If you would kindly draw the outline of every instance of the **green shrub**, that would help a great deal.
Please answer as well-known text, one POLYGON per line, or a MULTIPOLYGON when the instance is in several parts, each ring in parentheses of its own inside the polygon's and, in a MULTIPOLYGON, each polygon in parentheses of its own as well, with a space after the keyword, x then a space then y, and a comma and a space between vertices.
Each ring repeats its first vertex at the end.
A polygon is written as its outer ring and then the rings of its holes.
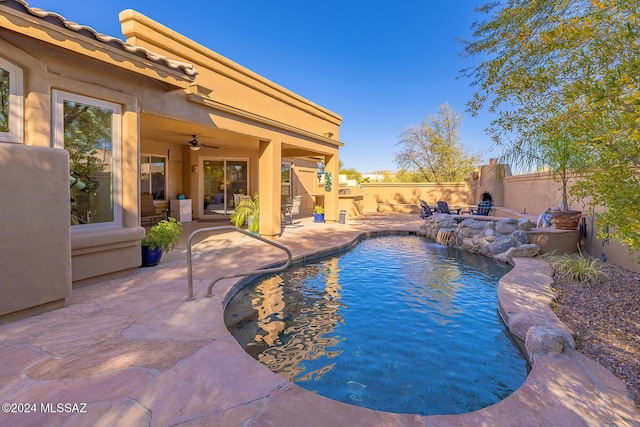
POLYGON ((604 270, 604 266, 600 259, 591 257, 585 257, 582 252, 571 254, 562 254, 554 251, 543 255, 542 258, 546 260, 554 270, 556 276, 574 283, 585 284, 598 284, 607 276, 604 270))
POLYGON ((147 246, 152 250, 159 248, 165 253, 176 247, 180 240, 182 229, 182 223, 171 217, 166 220, 160 221, 148 230, 144 238, 141 242, 141 246, 147 246))

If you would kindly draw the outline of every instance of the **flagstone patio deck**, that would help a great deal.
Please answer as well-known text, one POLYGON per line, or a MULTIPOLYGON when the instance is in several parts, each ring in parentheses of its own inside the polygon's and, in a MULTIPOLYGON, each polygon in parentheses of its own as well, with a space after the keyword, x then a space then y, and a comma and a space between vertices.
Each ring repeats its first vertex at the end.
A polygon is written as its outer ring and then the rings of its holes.
MULTIPOLYGON (((183 243, 155 267, 138 269, 133 275, 75 289, 65 308, 0 326, 0 400, 24 411, 28 403, 31 413, 0 413, 0 426, 289 426, 542 426, 640 426, 640 420, 623 383, 598 364, 569 348, 561 356, 538 356, 529 377, 518 391, 496 405, 464 415, 432 416, 384 413, 336 402, 306 391, 267 370, 243 351, 223 325, 223 306, 226 294, 237 279, 224 280, 215 286, 213 298, 203 298, 208 283, 215 277, 261 267, 285 258, 282 251, 238 233, 225 233, 201 240, 194 251, 194 287, 197 299, 185 302, 187 289, 186 238, 193 229, 217 225, 213 223, 186 223, 183 243)), ((295 258, 347 245, 363 233, 385 230, 417 230, 422 222, 417 215, 371 214, 344 224, 316 224, 306 217, 299 228, 287 227, 277 242, 290 248, 295 258)), ((537 289, 529 299, 507 291, 501 297, 502 310, 521 309, 550 291, 537 289)), ((525 262, 525 272, 511 277, 509 283, 530 277, 536 267, 525 262)))

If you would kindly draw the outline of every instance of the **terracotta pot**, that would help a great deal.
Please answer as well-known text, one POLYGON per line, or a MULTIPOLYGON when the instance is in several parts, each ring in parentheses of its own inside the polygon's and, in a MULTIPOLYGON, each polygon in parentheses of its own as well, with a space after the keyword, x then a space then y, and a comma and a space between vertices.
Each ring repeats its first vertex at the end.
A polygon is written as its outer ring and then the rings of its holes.
POLYGON ((565 211, 552 211, 551 213, 554 223, 556 229, 567 230, 576 230, 578 226, 581 216, 581 211, 569 210, 565 211))

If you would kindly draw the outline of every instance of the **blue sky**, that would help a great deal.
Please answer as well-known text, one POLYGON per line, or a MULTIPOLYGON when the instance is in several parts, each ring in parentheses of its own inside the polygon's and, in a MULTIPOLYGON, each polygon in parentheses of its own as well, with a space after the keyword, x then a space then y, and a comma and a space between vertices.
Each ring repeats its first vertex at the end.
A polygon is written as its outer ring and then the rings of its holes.
POLYGON ((460 129, 461 143, 471 151, 480 153, 485 161, 500 154, 485 132, 492 117, 486 112, 475 118, 464 110, 474 91, 467 79, 460 78, 460 70, 478 60, 461 57, 462 45, 456 38, 470 39, 472 22, 484 18, 473 11, 483 0, 407 0, 398 2, 333 0, 316 1, 196 0, 182 2, 159 0, 115 0, 92 2, 76 0, 32 0, 29 5, 61 14, 68 20, 92 27, 101 33, 122 38, 118 16, 121 10, 134 9, 261 75, 342 116, 340 140, 346 144, 341 150, 341 159, 346 167, 355 168, 362 173, 397 168, 393 161, 400 132, 407 126, 416 125, 428 115, 436 113, 441 104, 447 102, 464 117, 460 129))

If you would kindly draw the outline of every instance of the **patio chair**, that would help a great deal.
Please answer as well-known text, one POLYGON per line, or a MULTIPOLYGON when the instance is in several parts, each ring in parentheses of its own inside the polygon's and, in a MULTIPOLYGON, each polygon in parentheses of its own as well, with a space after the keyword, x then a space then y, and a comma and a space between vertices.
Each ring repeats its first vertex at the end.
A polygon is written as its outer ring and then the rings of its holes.
MULTIPOLYGON (((438 201, 437 204, 437 211, 438 213, 449 214, 453 214, 450 209, 446 201, 438 201)), ((458 207, 459 208, 451 208, 456 211, 455 213, 459 215, 460 215, 462 209, 458 207)))
POLYGON ((493 205, 492 202, 488 201, 482 201, 478 203, 478 207, 472 215, 488 216, 490 213, 493 205))
MULTIPOLYGON (((300 209, 302 198, 302 196, 295 196, 290 204, 285 205, 285 208, 283 212, 284 220, 285 225, 294 225, 293 219, 293 215, 296 215, 300 213, 300 209)), ((299 221, 294 224, 298 224, 301 222, 299 221)))
POLYGON ((165 213, 157 213, 156 208, 153 201, 153 195, 149 193, 141 193, 140 198, 140 209, 141 225, 153 225, 160 221, 160 220, 167 219, 167 211, 162 211, 165 213))
POLYGON ((438 209, 429 207, 429 206, 424 200, 420 200, 421 211, 420 216, 421 218, 425 219, 431 216, 432 216, 433 213, 437 211, 437 210, 438 209))
POLYGON ((447 202, 443 201, 438 201, 437 204, 437 211, 438 213, 447 214, 451 214, 451 212, 448 206, 447 202))

